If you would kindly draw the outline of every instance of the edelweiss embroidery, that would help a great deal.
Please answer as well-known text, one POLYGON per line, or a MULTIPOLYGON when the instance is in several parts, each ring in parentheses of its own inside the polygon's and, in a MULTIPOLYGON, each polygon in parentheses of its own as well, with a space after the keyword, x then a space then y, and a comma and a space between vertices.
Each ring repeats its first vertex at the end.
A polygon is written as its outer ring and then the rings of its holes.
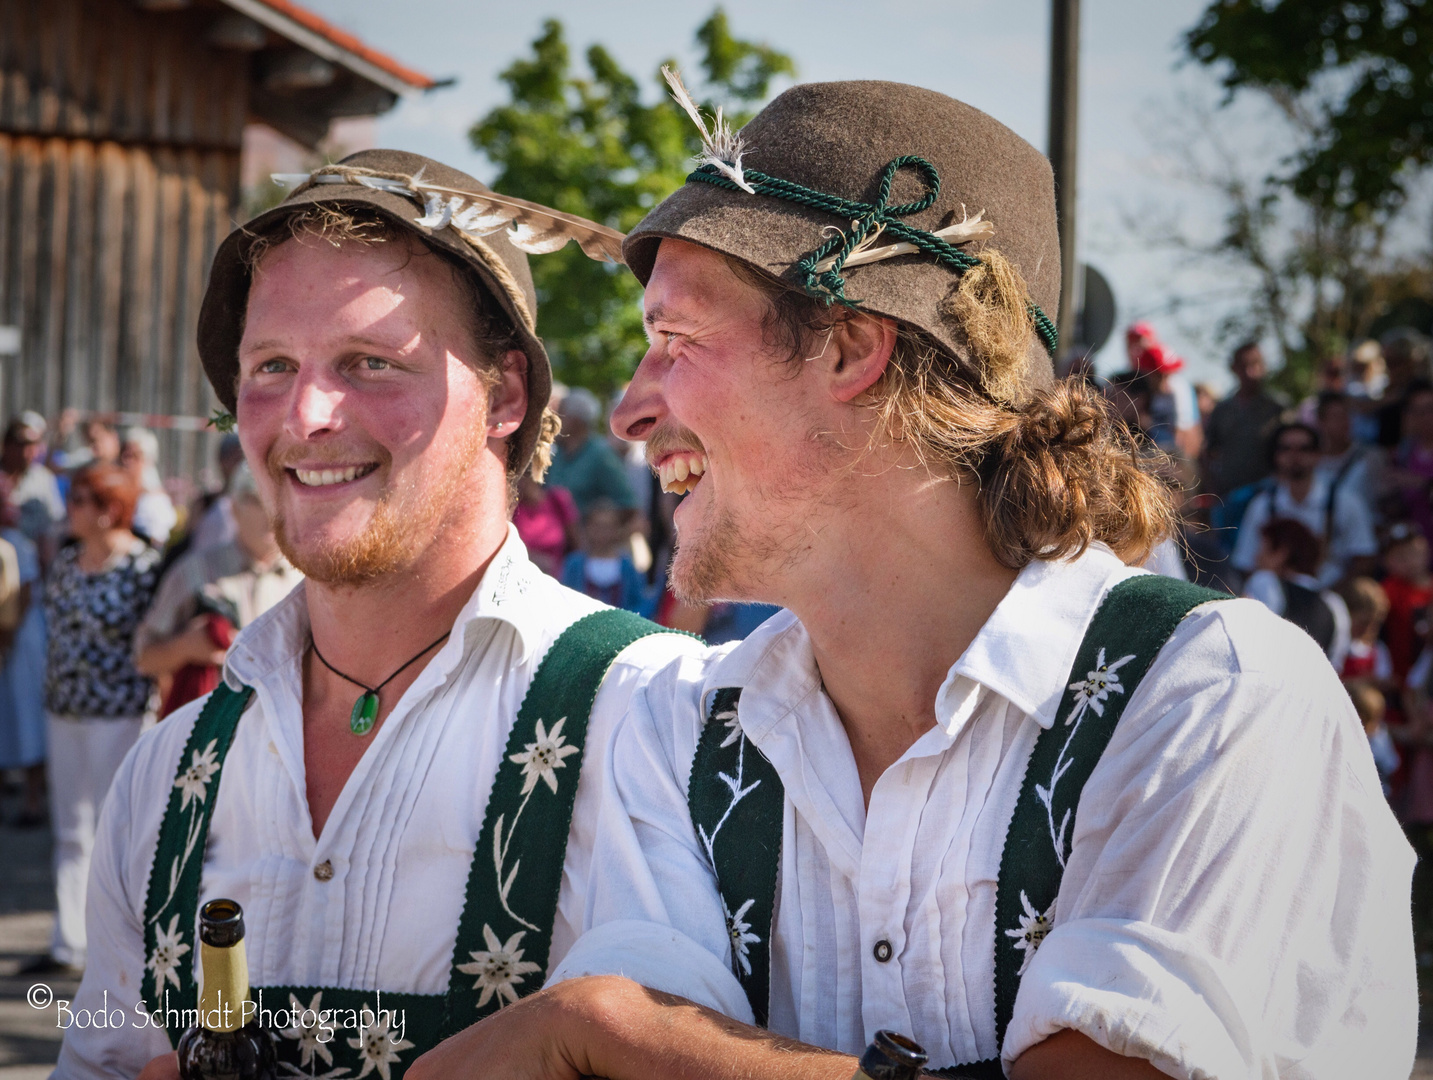
POLYGON ((473 962, 457 965, 459 971, 479 977, 473 988, 482 990, 477 1008, 485 1007, 496 993, 500 1006, 505 1002, 514 1003, 519 999, 515 986, 525 983, 524 976, 541 970, 538 964, 523 960, 524 950, 518 947, 527 931, 518 931, 505 942, 501 942, 489 925, 485 924, 482 931, 488 951, 472 951, 473 962))
POLYGON ((1031 904, 1023 889, 1019 896, 1025 913, 1019 917, 1019 928, 1004 930, 1007 936, 1015 939, 1013 947, 1026 953, 1017 974, 1023 976, 1041 943, 1053 927, 1056 906, 1053 902, 1045 913, 1037 912, 1031 904))
MULTIPOLYGON (((314 1076, 316 1071, 316 1060, 321 1059, 325 1065, 332 1067, 333 1063, 332 1053, 328 1046, 320 1037, 323 1030, 320 1015, 322 1004, 322 991, 315 994, 307 1007, 293 994, 288 995, 295 1026, 280 1031, 281 1037, 297 1041, 301 1067, 310 1070, 307 1075, 286 1062, 281 1064, 294 1074, 314 1076)), ((327 1077, 337 1077, 349 1072, 348 1067, 341 1067, 323 1075, 327 1077)))
POLYGON ((728 934, 732 945, 733 965, 740 968, 742 973, 749 976, 751 971, 748 945, 760 943, 761 939, 758 935, 751 933, 751 925, 743 919, 754 903, 754 899, 747 899, 734 914, 727 907, 725 897, 722 900, 728 934))
POLYGON ((165 929, 156 929, 156 945, 145 966, 154 974, 156 999, 161 996, 166 980, 177 990, 181 988, 177 970, 181 957, 190 951, 190 946, 183 942, 183 936, 178 930, 179 915, 175 914, 165 929))
POLYGON ((380 1014, 365 1006, 378 1019, 376 1024, 363 1030, 359 1036, 347 1040, 349 1047, 359 1051, 362 1064, 356 1080, 361 1080, 375 1070, 383 1080, 391 1080, 391 1065, 400 1062, 400 1051, 412 1048, 414 1044, 406 1039, 392 1040, 390 1033, 390 1017, 386 1014, 380 1014))

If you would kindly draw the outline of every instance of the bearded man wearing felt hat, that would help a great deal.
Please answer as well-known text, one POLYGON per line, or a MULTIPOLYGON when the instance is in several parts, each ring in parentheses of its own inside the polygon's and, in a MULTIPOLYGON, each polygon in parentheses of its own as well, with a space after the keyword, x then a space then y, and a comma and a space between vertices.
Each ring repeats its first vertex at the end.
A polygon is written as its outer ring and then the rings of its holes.
POLYGON ((307 581, 236 637, 219 689, 144 735, 118 773, 101 816, 88 902, 89 964, 73 1009, 121 1011, 120 1029, 72 1026, 64 1039, 57 1077, 163 1077, 178 1073, 171 1046, 193 1018, 198 905, 220 896, 242 903, 255 1018, 275 1035, 283 1074, 396 1079, 443 1036, 536 989, 579 932, 585 907, 602 755, 634 689, 661 666, 701 644, 595 602, 537 571, 508 520, 518 475, 542 472, 557 424, 547 406, 552 376, 535 329, 536 303, 525 252, 552 251, 574 238, 592 255, 619 255, 612 230, 491 192, 471 178, 417 155, 370 150, 308 175, 283 203, 229 236, 217 253, 199 323, 200 354, 218 397, 232 416, 282 549, 307 581))
POLYGON ((687 601, 763 601, 787 608, 737 646, 675 662, 638 693, 612 747, 586 931, 542 990, 448 1041, 414 1065, 413 1077, 843 1078, 878 1028, 914 1037, 943 1075, 1034 1077, 1407 1076, 1413 1059, 1417 1005, 1408 899, 1413 857, 1382 797, 1362 729, 1336 676, 1313 641, 1261 608, 1135 569, 1172 523, 1171 497, 1095 394, 1051 376, 1059 266, 1051 169, 1040 154, 992 118, 935 92, 890 82, 797 85, 735 134, 708 130, 702 165, 625 239, 626 262, 643 282, 650 346, 611 424, 617 435, 639 441, 669 489, 682 490, 672 581, 687 601))

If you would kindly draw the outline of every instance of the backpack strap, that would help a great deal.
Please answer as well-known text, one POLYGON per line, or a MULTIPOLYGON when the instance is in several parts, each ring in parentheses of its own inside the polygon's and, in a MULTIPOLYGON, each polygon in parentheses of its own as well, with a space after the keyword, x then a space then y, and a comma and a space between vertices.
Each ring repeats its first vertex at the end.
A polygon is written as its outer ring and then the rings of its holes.
POLYGON ((997 881, 995 941, 995 1003, 997 1043, 1001 1045, 1011 1018, 1021 978, 1056 918, 1056 901, 1073 841, 1077 808, 1084 785, 1093 772, 1124 711, 1155 658, 1184 617, 1196 607, 1227 595, 1159 575, 1142 574, 1119 583, 1103 599, 1080 645, 1054 724, 1040 733, 1031 754, 1006 838, 997 881))
POLYGON ((546 971, 590 713, 599 689, 617 656, 639 638, 672 631, 624 610, 605 609, 578 620, 559 636, 542 660, 521 705, 494 782, 469 875, 466 899, 456 939, 443 1032, 449 1035, 540 988, 546 971))
POLYGON ((716 690, 694 757, 688 792, 688 806, 697 837, 716 876, 731 945, 731 966, 751 1005, 758 1026, 766 1027, 769 1017, 770 965, 770 937, 774 927, 776 889, 780 868, 785 800, 784 786, 770 761, 746 737, 738 719, 739 687, 716 690))

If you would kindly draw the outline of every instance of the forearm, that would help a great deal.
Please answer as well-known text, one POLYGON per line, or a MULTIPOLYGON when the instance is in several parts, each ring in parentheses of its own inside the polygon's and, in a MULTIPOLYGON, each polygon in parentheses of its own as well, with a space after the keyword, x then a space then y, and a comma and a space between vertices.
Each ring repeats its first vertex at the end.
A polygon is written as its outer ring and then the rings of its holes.
POLYGON ((192 662, 190 656, 190 648, 184 634, 170 639, 154 642, 144 646, 137 651, 135 659, 135 667, 141 674, 154 678, 172 674, 192 662))
POLYGON ((787 1080, 849 1080, 856 1068, 856 1059, 769 1033, 679 997, 642 987, 626 979, 612 979, 613 986, 605 988, 587 1037, 590 1074, 614 1080, 644 1080, 658 1076, 678 1080, 746 1080, 759 1076, 781 1077, 787 1080))
POLYGON ((855 1071, 856 1059, 794 1042, 738 1022, 689 1001, 648 989, 619 976, 591 976, 560 983, 506 1008, 454 1036, 420 1058, 407 1073, 408 1080, 473 1080, 498 1075, 510 1080, 572 1080, 594 1076, 612 1080, 746 1080, 763 1075, 787 1080, 848 1080, 855 1071))

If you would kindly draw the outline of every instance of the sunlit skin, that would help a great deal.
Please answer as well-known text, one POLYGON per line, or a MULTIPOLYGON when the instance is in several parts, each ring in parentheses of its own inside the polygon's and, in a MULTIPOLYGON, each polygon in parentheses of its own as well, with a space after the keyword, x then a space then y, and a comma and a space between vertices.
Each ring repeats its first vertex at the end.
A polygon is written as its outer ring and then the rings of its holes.
MULTIPOLYGON (((284 243, 264 257, 252 286, 240 356, 237 415, 244 451, 267 510, 283 519, 295 565, 361 538, 371 526, 381 499, 387 494, 403 529, 401 565, 359 586, 308 580, 305 589, 314 642, 333 665, 374 686, 398 665, 450 628, 506 536, 506 441, 519 427, 526 410, 526 355, 507 352, 496 387, 487 388, 475 373, 476 347, 460 312, 465 301, 446 264, 422 249, 393 244, 340 247, 314 240, 284 243), (313 489, 298 482, 296 469, 351 467, 366 471, 356 480, 313 489)), ((312 832, 317 837, 374 734, 357 739, 348 728, 357 690, 315 661, 310 651, 304 666, 304 764, 312 832)), ((380 697, 379 726, 428 662, 429 654, 391 682, 380 697)), ((178 1058, 170 1053, 147 1064, 142 1080, 175 1080, 178 1058)))
MULTIPOLYGON (((676 513, 678 585, 715 597, 782 603, 800 617, 810 636, 824 686, 845 727, 867 801, 877 780, 934 721, 935 696, 949 669, 1011 586, 1015 573, 997 564, 986 543, 973 492, 917 467, 907 448, 867 444, 871 420, 864 396, 884 372, 896 338, 893 323, 870 317, 843 319, 811 349, 813 359, 790 360, 766 341, 762 331, 763 298, 712 251, 666 239, 644 296, 650 345, 611 424, 618 436, 647 442, 654 466, 679 454, 706 455, 708 468, 676 513)), ((447 1080, 499 1076, 513 1080, 573 1080, 584 1075, 623 1080, 735 1080, 761 1076, 806 1080, 848 1080, 856 1067, 854 1058, 785 1040, 617 976, 577 978, 530 996, 446 1041, 413 1064, 408 1080, 447 1080)), ((1116 1056, 1078 1033, 1060 1032, 1023 1055, 1011 1074, 1019 1080, 1117 1080, 1160 1077, 1147 1062, 1116 1056)))

